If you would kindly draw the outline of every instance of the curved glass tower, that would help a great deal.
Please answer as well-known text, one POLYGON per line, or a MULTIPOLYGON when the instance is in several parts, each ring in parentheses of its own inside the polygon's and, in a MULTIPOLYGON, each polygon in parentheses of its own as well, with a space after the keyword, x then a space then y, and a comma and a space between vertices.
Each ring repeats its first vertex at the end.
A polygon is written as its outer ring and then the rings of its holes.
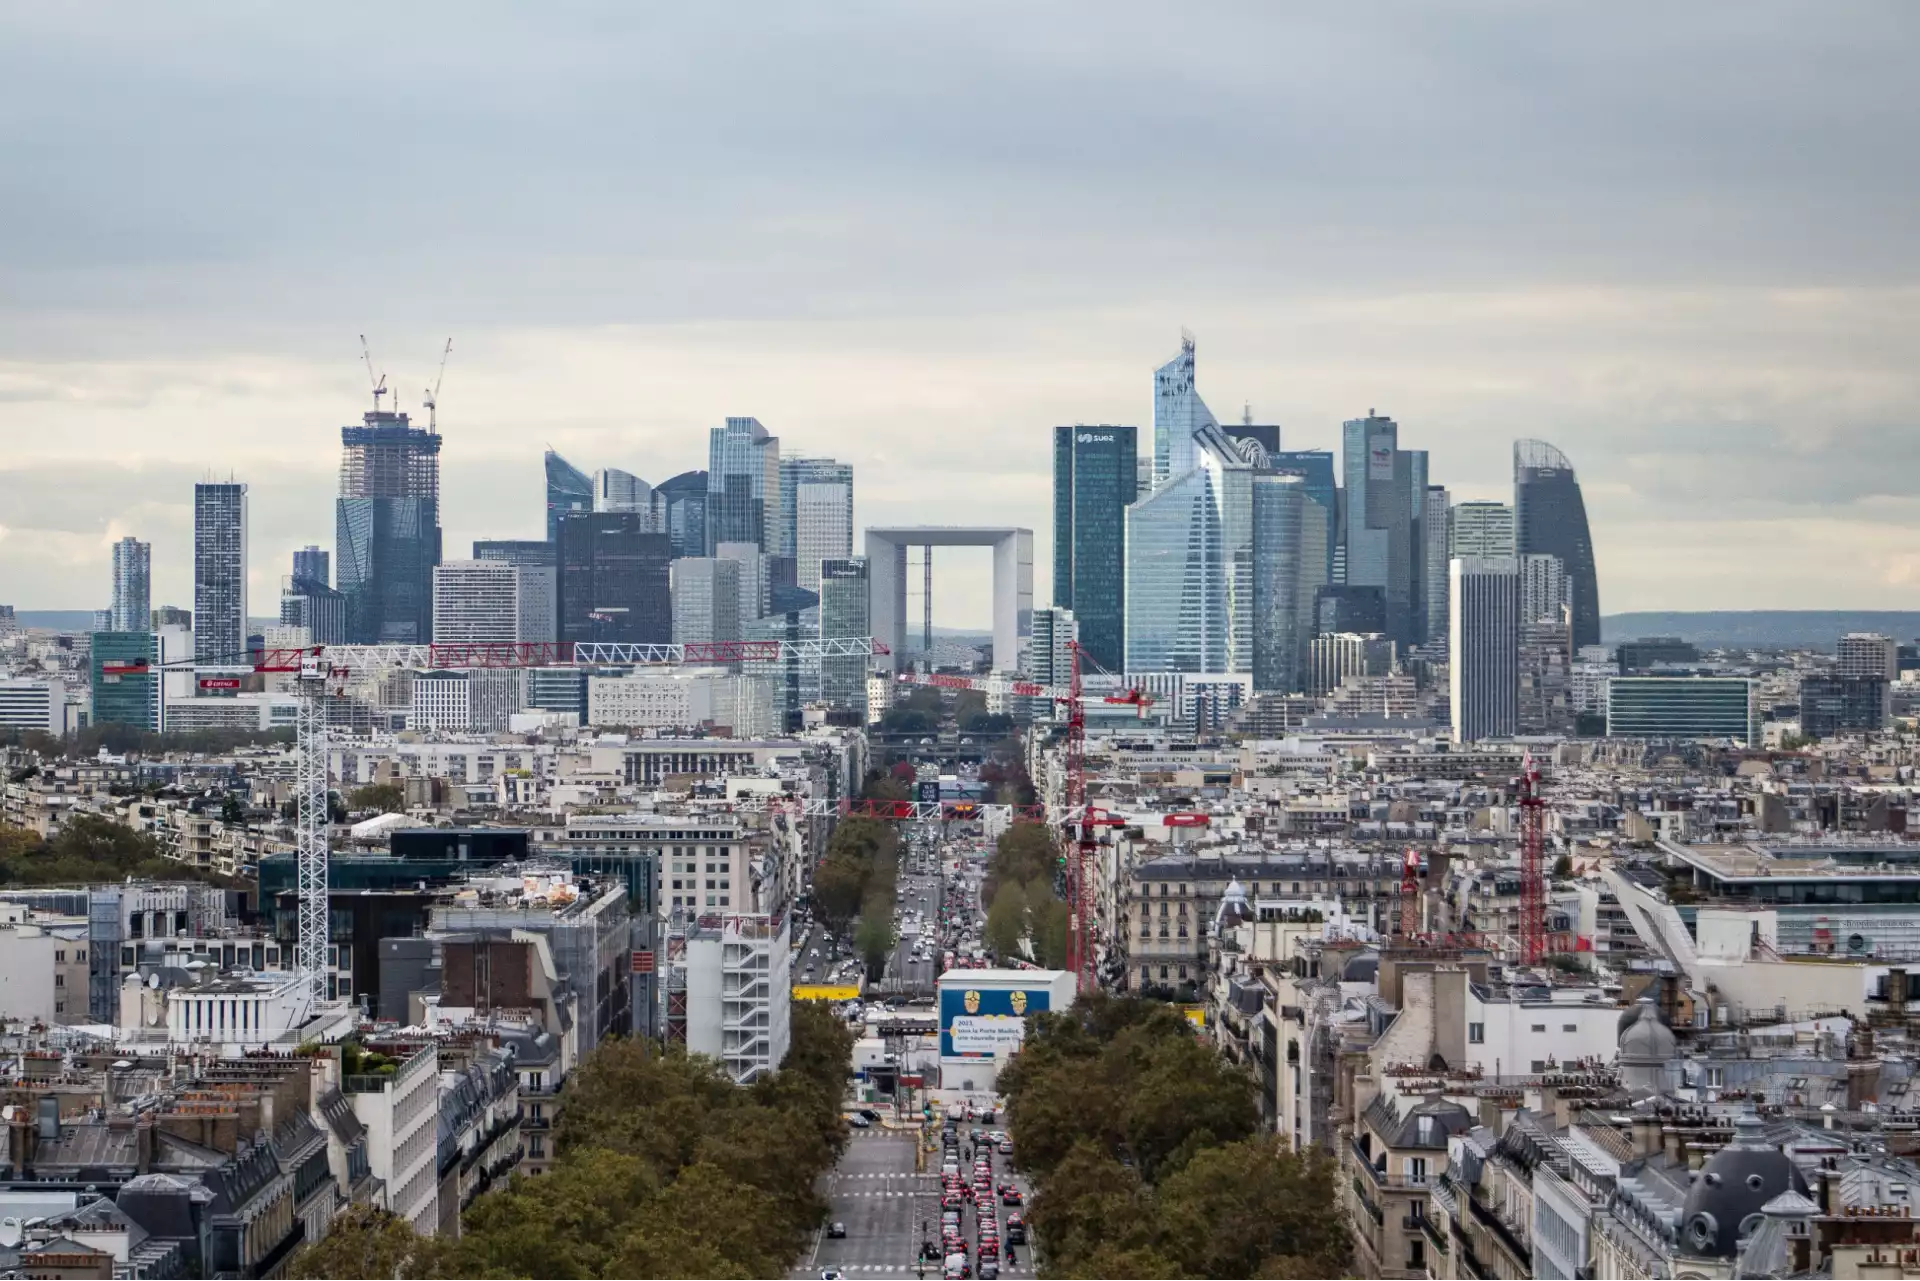
POLYGON ((547 541, 557 544, 560 524, 567 513, 577 511, 592 511, 594 507, 594 484, 587 475, 569 463, 550 447, 544 454, 546 497, 547 541))
POLYGON ((1600 612, 1595 559, 1582 492, 1570 460, 1554 446, 1541 440, 1526 439, 1514 442, 1515 521, 1518 554, 1553 555, 1562 561, 1571 598, 1572 642, 1575 648, 1600 643, 1600 612))

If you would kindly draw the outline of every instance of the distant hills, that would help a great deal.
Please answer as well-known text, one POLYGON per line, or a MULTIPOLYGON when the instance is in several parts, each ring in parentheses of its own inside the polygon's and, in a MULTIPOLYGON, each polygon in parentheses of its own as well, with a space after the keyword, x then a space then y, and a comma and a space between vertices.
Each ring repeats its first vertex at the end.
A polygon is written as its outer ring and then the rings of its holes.
POLYGON ((1608 643, 1653 636, 1677 636, 1703 647, 1756 648, 1819 647, 1832 650, 1841 634, 1858 631, 1883 633, 1905 642, 1920 636, 1920 611, 1823 610, 1758 610, 1754 611, 1651 611, 1602 616, 1602 641, 1608 643))

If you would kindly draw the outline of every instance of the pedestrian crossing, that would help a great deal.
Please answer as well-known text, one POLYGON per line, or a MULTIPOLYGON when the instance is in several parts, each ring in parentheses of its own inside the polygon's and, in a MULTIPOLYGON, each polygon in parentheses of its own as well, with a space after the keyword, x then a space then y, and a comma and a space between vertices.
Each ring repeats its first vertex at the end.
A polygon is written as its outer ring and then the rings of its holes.
POLYGON ((936 1180, 938 1176, 932 1173, 904 1171, 889 1171, 885 1172, 854 1172, 838 1173, 832 1176, 837 1179, 911 1179, 936 1180))

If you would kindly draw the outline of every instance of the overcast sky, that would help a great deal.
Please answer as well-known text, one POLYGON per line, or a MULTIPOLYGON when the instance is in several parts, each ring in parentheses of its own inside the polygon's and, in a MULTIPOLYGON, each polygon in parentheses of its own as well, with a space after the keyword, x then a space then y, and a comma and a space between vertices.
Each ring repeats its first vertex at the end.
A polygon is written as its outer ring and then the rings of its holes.
MULTIPOLYGON (((1375 407, 1459 497, 1507 496, 1514 436, 1548 438, 1575 461, 1593 522, 1603 609, 1920 606, 1920 107, 1912 88, 1920 9, 1913 1, 1689 5, 1134 3, 326 4, 20 2, 0 8, 0 597, 25 609, 105 606, 111 542, 128 533, 154 542, 154 602, 191 603, 191 482, 229 474, 251 484, 252 613, 270 614, 293 546, 331 543, 340 428, 370 406, 359 333, 411 412, 452 335, 441 410, 445 546, 541 532, 541 449, 658 479, 705 463, 706 430, 727 415, 757 415, 793 451, 855 462, 859 523, 1022 524, 1036 531, 1038 604, 1050 585, 1049 427, 1069 421, 1151 424, 1150 371, 1195 331, 1201 392, 1219 416, 1281 423, 1287 447, 1335 447, 1339 421, 1375 407)), ((953 552, 935 591, 942 625, 986 627, 987 553, 953 552)))

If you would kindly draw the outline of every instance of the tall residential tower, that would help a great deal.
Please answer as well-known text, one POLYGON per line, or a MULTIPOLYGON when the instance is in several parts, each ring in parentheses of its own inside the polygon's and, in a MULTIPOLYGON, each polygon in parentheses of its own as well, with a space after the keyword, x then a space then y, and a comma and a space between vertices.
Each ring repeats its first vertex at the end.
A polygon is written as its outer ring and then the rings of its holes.
POLYGON ((109 630, 116 632, 136 632, 152 630, 150 579, 151 545, 126 536, 114 545, 112 551, 112 569, 113 579, 109 623, 109 630))
POLYGON ((196 662, 234 664, 243 662, 247 630, 247 486, 238 482, 195 484, 194 606, 194 655, 196 662))

